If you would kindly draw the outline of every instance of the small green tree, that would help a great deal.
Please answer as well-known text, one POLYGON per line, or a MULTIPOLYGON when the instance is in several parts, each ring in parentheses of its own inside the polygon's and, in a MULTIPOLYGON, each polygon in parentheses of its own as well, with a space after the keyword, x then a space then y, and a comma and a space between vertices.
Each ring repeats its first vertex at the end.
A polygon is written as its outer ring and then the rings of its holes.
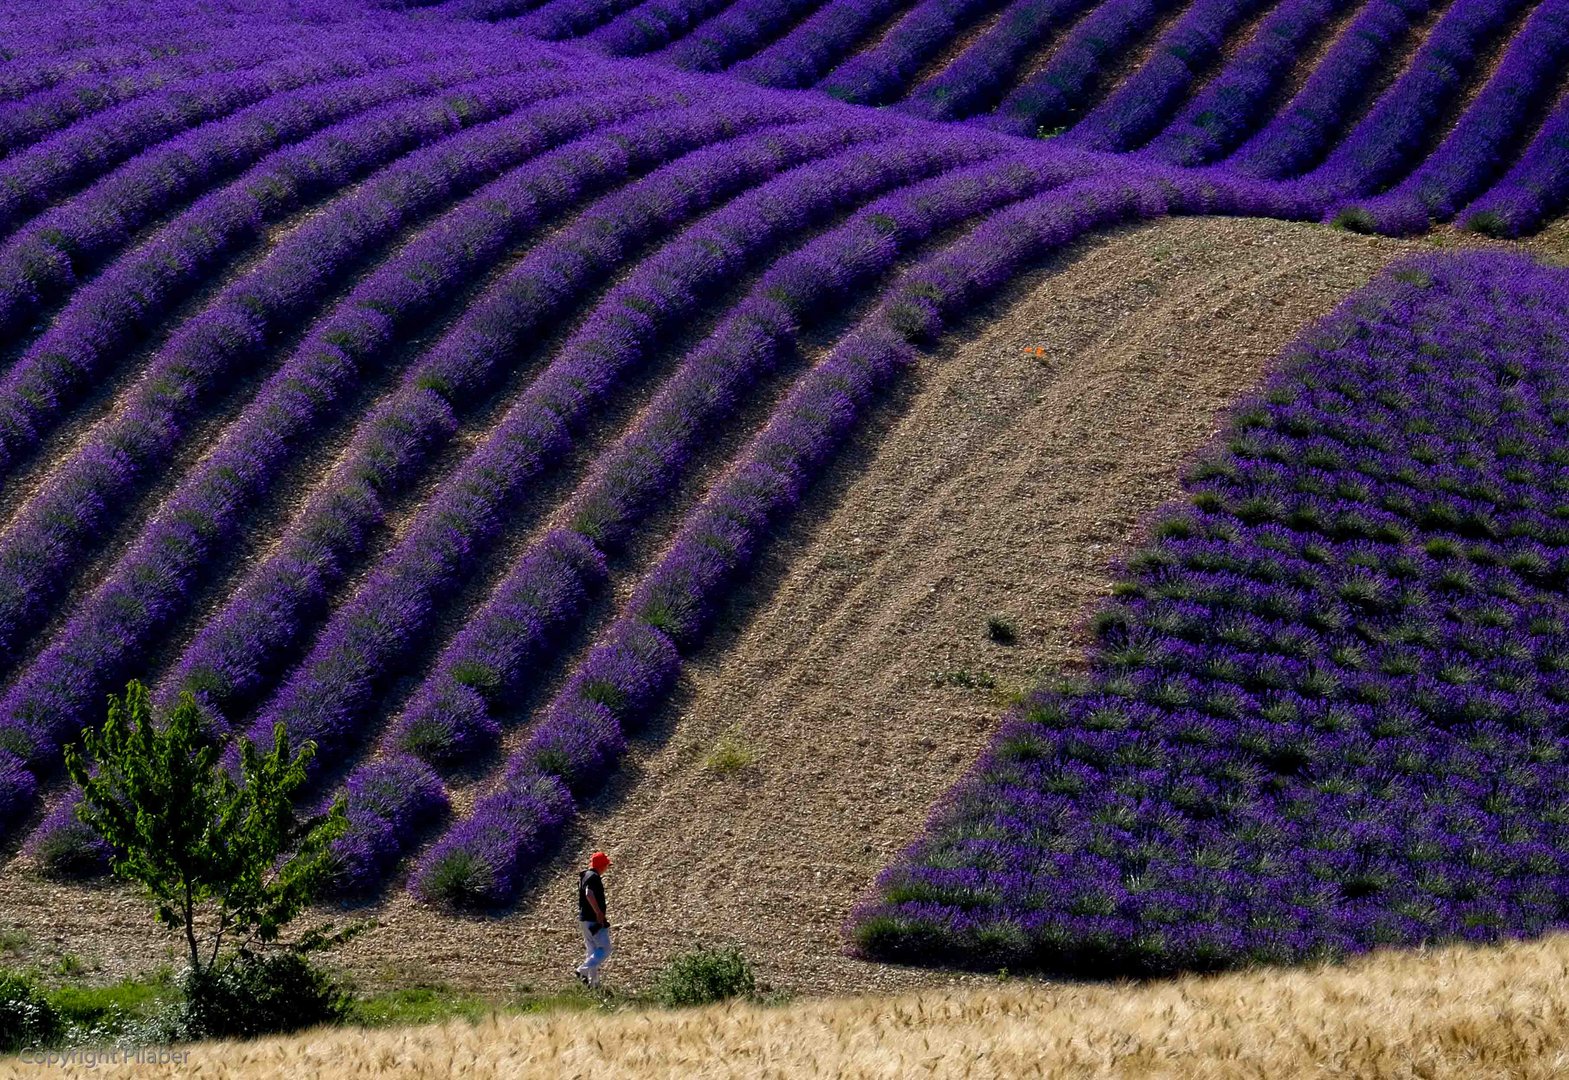
MULTIPOLYGON (((330 843, 346 830, 345 808, 340 797, 324 815, 301 819, 293 800, 306 781, 305 765, 315 752, 309 741, 292 758, 283 725, 276 726, 272 750, 264 754, 246 739, 240 742, 238 781, 219 761, 219 749, 205 734, 200 708, 188 692, 160 723, 155 720, 147 690, 134 679, 121 697, 111 696, 107 721, 100 730, 84 729, 81 746, 65 750, 66 769, 84 793, 76 814, 112 847, 111 868, 117 877, 141 883, 150 892, 159 922, 185 935, 193 978, 199 980, 216 966, 226 942, 243 955, 258 943, 270 943, 311 901, 333 872, 330 843)), ((302 952, 344 939, 327 925, 305 935, 291 947, 302 952)))

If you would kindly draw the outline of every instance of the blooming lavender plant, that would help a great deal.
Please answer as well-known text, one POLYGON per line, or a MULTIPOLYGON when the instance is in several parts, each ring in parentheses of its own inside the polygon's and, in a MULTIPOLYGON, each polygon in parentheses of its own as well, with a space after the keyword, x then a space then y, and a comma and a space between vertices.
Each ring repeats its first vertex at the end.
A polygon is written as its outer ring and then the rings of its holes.
POLYGON ((1080 116, 1107 70, 1119 56, 1137 46, 1154 22, 1174 5, 1174 0, 1108 0, 1094 8, 1070 31, 1042 69, 1016 86, 983 122, 989 127, 1012 135, 1032 136, 1051 133, 1071 125, 1080 116))
POLYGON ((1514 150, 1555 89, 1569 53, 1569 3, 1545 3, 1535 9, 1510 44, 1493 75, 1441 144, 1401 183, 1381 196, 1327 212, 1337 223, 1360 230, 1404 234, 1423 232, 1435 222, 1444 222, 1500 174, 1514 150))
MULTIPOLYGON (((1407 232, 1450 217, 1504 236, 1534 230, 1569 203, 1562 0, 1368 0, 1203 0, 1186 10, 1164 0, 214 0, 204 5, 12 0, 0 34, 0 481, 13 484, 0 552, 0 837, 32 817, 57 756, 109 685, 137 673, 198 695, 219 740, 275 719, 322 744, 316 780, 348 789, 353 827, 338 846, 344 891, 373 892, 447 809, 439 769, 482 766, 511 722, 525 723, 475 805, 418 864, 415 891, 445 904, 503 904, 615 766, 762 549, 914 352, 1044 255, 1097 229, 1168 213, 1256 214, 1407 232), (610 568, 676 494, 699 498, 538 717, 524 714, 563 646, 586 634, 610 568), (714 446, 763 403, 804 337, 859 305, 872 312, 790 387, 737 460, 699 494, 714 446), (647 376, 650 397, 592 459, 582 444, 628 379, 647 376), (238 567, 235 544, 296 481, 307 497, 238 567), (302 447, 339 452, 320 479, 298 473, 302 447), (565 465, 577 487, 549 507, 540 480, 565 465), (101 393, 104 414, 77 434, 66 425, 101 393), (945 245, 890 283, 891 271, 933 240, 945 245)), ((1553 443, 1556 285, 1514 263, 1484 264, 1513 291, 1488 314, 1472 269, 1408 268, 1388 318, 1359 310, 1356 348, 1380 359, 1441 349, 1448 367, 1430 392, 1412 372, 1374 388, 1356 350, 1335 361, 1363 380, 1251 425, 1151 547, 1175 561, 1130 575, 1122 603, 1102 614, 1094 680, 1032 699, 1062 724, 1031 719, 948 809, 969 829, 900 883, 883 941, 893 953, 1148 970, 1333 953, 1383 942, 1535 932, 1558 918, 1543 901, 1557 836, 1536 827, 1555 777, 1550 724, 1566 679, 1554 639, 1566 530, 1551 513, 1553 443), (1058 878, 1012 864, 990 817, 1001 790, 1016 823, 1050 819, 1063 836, 1036 853, 1058 878), (1383 842, 1396 812, 1415 805, 1421 855, 1383 842), (1055 889, 1051 903, 993 917, 992 895, 1055 889), (1121 872, 1128 847, 1178 853, 1148 877, 1121 872), (1421 895, 1394 887, 1420 865, 1421 895), (1507 353, 1491 384, 1476 366, 1507 353)), ((54 870, 102 865, 59 790, 26 850, 54 870)))
POLYGON ((1520 0, 1475 0, 1446 10, 1403 73, 1301 182, 1323 197, 1333 198, 1380 190, 1408 169, 1434 140, 1434 130, 1460 98, 1468 79, 1486 59, 1488 44, 1526 7, 1520 0))
POLYGON ((597 28, 636 4, 639 0, 552 0, 518 19, 513 25, 520 33, 547 40, 557 40, 579 36, 597 28))
POLYGON ((840 99, 860 104, 883 104, 902 94, 925 62, 962 28, 997 7, 1000 0, 923 0, 908 11, 877 44, 841 64, 816 84, 816 88, 840 99))
POLYGON ((687 35, 654 54, 656 58, 685 70, 705 72, 720 71, 765 47, 820 4, 822 0, 739 0, 720 13, 704 22, 687 35))
POLYGON ((1469 206, 1465 213, 1465 225, 1471 230, 1499 237, 1517 237, 1535 231, 1569 205, 1569 95, 1559 97, 1559 102, 1515 166, 1495 185, 1469 206))
POLYGON ((880 22, 899 10, 899 0, 829 0, 824 5, 771 46, 729 69, 732 74, 765 86, 787 88, 810 86, 822 77, 880 22))
MULTIPOLYGON (((472 76, 473 67, 408 65, 386 72, 271 97, 219 123, 206 124, 144 152, 75 198, 35 218, 0 249, 0 332, 16 331, 50 302, 60 298, 149 222, 168 215, 188 193, 218 184, 234 172, 316 131, 391 102, 441 90, 472 76)), ((289 201, 275 196, 266 206, 273 217, 289 209, 289 201)), ((310 160, 296 151, 282 159, 310 160)), ((332 134, 337 140, 353 134, 340 129, 332 134)), ((247 186, 254 187, 260 178, 252 176, 247 186)))
POLYGON ((1435 7, 1435 0, 1371 0, 1358 10, 1296 93, 1225 161, 1226 166, 1247 175, 1271 178, 1296 176, 1317 164, 1350 121, 1366 108, 1365 98, 1388 66, 1389 59, 1413 33, 1416 27, 1435 7))
POLYGON ((427 900, 453 905, 494 905, 510 899, 529 866, 549 850, 549 841, 576 809, 575 800, 600 786, 620 758, 624 736, 661 703, 680 670, 680 655, 697 647, 740 576, 748 569, 771 529, 794 508, 889 380, 914 357, 910 340, 928 336, 1009 277, 1022 260, 1069 241, 1087 230, 1141 211, 1151 213, 1165 192, 1147 182, 1095 178, 1071 182, 998 212, 966 238, 910 271, 874 313, 799 381, 743 456, 687 520, 669 550, 636 587, 622 614, 545 710, 525 746, 508 760, 506 777, 560 777, 571 793, 543 825, 505 815, 511 790, 506 784, 477 803, 474 814, 453 826, 417 870, 413 889, 427 900), (483 888, 444 885, 459 872, 454 867, 483 875, 483 888))
MULTIPOLYGON (((298 233, 270 259, 224 291, 212 307, 194 319, 168 342, 118 417, 57 468, 0 545, 0 565, 13 570, 0 597, 0 655, 9 656, 69 580, 67 573, 114 521, 139 479, 166 461, 220 380, 245 358, 261 351, 277 322, 299 312, 335 274, 381 242, 409 218, 471 188, 548 144, 552 128, 548 106, 542 129, 529 139, 505 121, 476 130, 454 147, 439 144, 398 165, 339 210, 298 233)), ((328 326, 312 347, 387 335, 373 325, 384 316, 374 309, 368 316, 353 302, 347 323, 328 326)), ((575 101, 554 108, 559 125, 596 117, 596 110, 575 101)), ((197 515, 198 532, 212 506, 183 507, 180 512, 197 515)), ((295 364, 281 381, 316 378, 295 364)), ((251 453, 243 453, 227 469, 257 465, 251 453)), ((400 267, 374 283, 386 292, 386 279, 406 276, 400 267)), ((13 416, 19 429, 33 426, 13 416)), ((320 363, 314 352, 303 363, 320 363)), ((611 108, 598 116, 617 115, 611 108)))
MULTIPOLYGON (((247 36, 222 43, 220 47, 193 54, 175 53, 110 73, 86 69, 28 92, 14 86, 14 99, 0 103, 0 147, 10 154, 82 119, 155 92, 187 84, 189 80, 221 70, 251 70, 277 56, 280 44, 277 33, 261 35, 261 40, 247 36)), ((292 44, 298 41, 297 35, 289 35, 292 44)), ((370 44, 361 38, 358 43, 363 46, 370 44)))
POLYGON ((440 818, 448 809, 447 793, 430 767, 408 756, 395 756, 370 763, 357 771, 345 783, 348 800, 348 830, 332 844, 337 868, 334 883, 337 892, 346 895, 361 895, 377 884, 392 862, 403 853, 402 838, 414 835, 440 818))
POLYGON ((1256 401, 1240 408, 1220 445, 1192 471, 1185 505, 1164 511, 1097 617, 1089 677, 1077 685, 1043 686, 1009 715, 987 755, 934 811, 926 832, 883 876, 851 927, 857 946, 878 957, 1091 972, 1147 972, 1278 962, 1443 939, 1483 941, 1539 933, 1566 920, 1564 870, 1569 865, 1562 715, 1569 693, 1558 671, 1569 609, 1559 549, 1569 538, 1536 494, 1563 454, 1568 276, 1511 255, 1420 259, 1393 271, 1305 337, 1256 401))
MULTIPOLYGON (((256 491, 283 467, 291 438, 309 428, 315 416, 352 387, 362 365, 376 358, 400 325, 407 325, 514 231, 538 222, 562 200, 591 188, 595 171, 621 175, 639 161, 654 162, 681 145, 700 144, 732 129, 741 118, 733 105, 685 110, 563 147, 533 166, 503 178, 364 283, 274 377, 219 451, 172 497, 169 512, 159 517, 64 633, 16 685, 6 707, 13 717, 49 716, 49 730, 25 726, 40 763, 47 762, 60 733, 84 722, 95 696, 188 601, 206 554, 229 535, 256 491), (445 266, 445 274, 429 274, 432 265, 445 266)), ((317 581, 325 570, 323 543, 350 543, 365 527, 365 496, 391 488, 396 461, 422 461, 429 439, 417 430, 447 423, 445 412, 418 411, 431 392, 420 385, 426 374, 410 373, 419 395, 400 424, 372 423, 363 450, 381 471, 349 462, 348 475, 359 489, 331 493, 294 533, 306 551, 285 549, 271 562, 296 589, 307 583, 295 569, 309 562, 317 581)), ((749 154, 759 176, 784 156, 843 141, 844 132, 783 127, 747 145, 726 145, 659 176, 649 189, 610 202, 606 219, 630 224, 621 211, 638 203, 671 214, 679 211, 665 196, 719 165, 730 183, 744 181, 749 154)), ((259 625, 278 631, 280 601, 238 608, 209 641, 232 644, 226 670, 198 649, 164 699, 185 688, 196 691, 222 729, 225 709, 267 658, 256 641, 259 625)), ((535 118, 541 147, 576 127, 584 128, 635 103, 646 109, 658 100, 610 93, 602 110, 579 103, 535 118)), ((470 379, 482 377, 468 353, 470 379)), ((447 393, 456 394, 462 384, 446 383, 447 393)))
POLYGON ((932 120, 961 119, 990 111, 1005 93, 1026 55, 1050 34, 1082 15, 1090 6, 1089 0, 1016 0, 1003 11, 997 24, 984 33, 949 65, 912 89, 911 94, 895 106, 901 111, 932 120))
POLYGON ((479 450, 437 491, 393 552, 380 564, 358 593, 334 614, 310 653, 255 722, 258 731, 282 722, 293 737, 315 739, 326 756, 353 743, 386 673, 421 641, 432 621, 436 596, 463 581, 505 524, 501 509, 519 498, 525 485, 570 449, 576 431, 630 367, 640 361, 663 328, 690 311, 728 275, 744 266, 749 254, 846 204, 852 205, 898 182, 981 156, 979 148, 969 139, 940 141, 885 141, 875 153, 853 151, 822 163, 803 166, 747 193, 644 264, 619 286, 563 347, 562 353, 508 412, 479 450))
POLYGON ((728 0, 643 0, 628 11, 582 38, 584 45, 612 56, 636 56, 653 51, 682 36, 698 24, 728 6, 728 0))
MULTIPOLYGON (((442 765, 464 760, 491 749, 519 690, 605 575, 605 551, 616 551, 679 480, 707 436, 738 407, 747 388, 780 360, 796 339, 797 325, 853 292, 862 281, 888 268, 906 246, 955 221, 955 212, 975 214, 1053 183, 1051 172, 1008 162, 984 164, 924 183, 870 204, 841 226, 770 269, 731 316, 688 357, 644 413, 638 425, 602 456, 594 475, 564 512, 572 531, 555 530, 523 556, 442 655, 392 730, 392 745, 442 765)), ((557 773, 575 787, 599 778, 614 761, 600 741, 588 760, 568 754, 557 773)), ((558 757, 575 744, 583 710, 574 704, 566 728, 546 724, 542 737, 558 757)))
MULTIPOLYGON (((343 139, 337 131, 320 140, 325 160, 309 154, 285 164, 283 174, 248 178, 205 198, 79 292, 48 328, 0 378, 0 475, 7 474, 86 392, 94 379, 167 312, 167 305, 194 284, 237 244, 253 238, 268 218, 264 205, 281 194, 272 185, 289 180, 289 171, 326 177, 332 187, 427 141, 433 144, 388 169, 382 187, 359 193, 293 236, 291 244, 243 279, 232 283, 209 314, 208 326, 225 323, 259 332, 317 296, 321 285, 365 250, 355 245, 386 238, 398 223, 400 202, 439 198, 439 192, 424 193, 415 170, 440 168, 444 154, 455 179, 482 162, 466 162, 463 155, 483 151, 472 143, 490 139, 493 170, 508 154, 504 127, 492 124, 465 130, 551 93, 553 84, 536 76, 500 77, 442 102, 400 106, 402 124, 386 125, 383 117, 368 117, 355 127, 358 138, 343 139), (370 214, 364 204, 380 197, 380 214, 370 214), (440 136, 453 133, 457 141, 444 146, 440 136)), ((204 331, 187 328, 182 338, 196 340, 204 331)), ((298 200, 313 189, 290 193, 298 200)))
POLYGON ((1144 148, 1146 154, 1169 163, 1187 166, 1207 164, 1228 154, 1266 118, 1266 110, 1297 64, 1299 56, 1334 19, 1353 6, 1346 0, 1285 0, 1260 21, 1250 39, 1144 148))
POLYGON ((1137 148, 1164 127, 1197 79, 1218 59, 1231 34, 1243 23, 1264 7, 1262 0, 1198 0, 1162 36, 1142 66, 1096 106, 1062 138, 1066 144, 1093 150, 1118 151, 1137 148))
MULTIPOLYGON (((222 611, 199 635, 177 666, 174 685, 190 687, 218 714, 242 712, 267 687, 287 647, 308 629, 333 586, 340 581, 381 513, 383 500, 408 485, 442 439, 450 437, 457 411, 473 407, 500 367, 527 337, 652 234, 678 224, 743 183, 857 139, 855 127, 807 125, 776 127, 758 137, 698 153, 605 200, 552 244, 522 261, 407 374, 397 394, 362 424, 341 464, 280 544, 277 553, 257 567, 222 611)), ((673 137, 669 129, 655 129, 659 139, 673 137)))
POLYGON ((355 57, 312 53, 241 72, 220 72, 183 85, 177 93, 157 93, 108 110, 0 162, 0 236, 14 229, 27 215, 91 177, 153 143, 199 123, 216 119, 270 96, 333 77, 365 73, 368 69, 355 57))

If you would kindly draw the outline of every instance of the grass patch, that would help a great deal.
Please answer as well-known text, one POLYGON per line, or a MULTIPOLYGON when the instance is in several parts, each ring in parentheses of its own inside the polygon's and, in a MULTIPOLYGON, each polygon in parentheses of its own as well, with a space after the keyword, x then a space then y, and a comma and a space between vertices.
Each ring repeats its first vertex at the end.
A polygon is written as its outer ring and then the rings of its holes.
POLYGON ((429 1024, 460 1017, 474 1023, 497 1010, 497 1004, 477 994, 457 991, 442 985, 427 985, 392 989, 356 997, 349 1003, 345 1017, 346 1024, 371 1028, 393 1026, 429 1024))
POLYGON ((32 944, 33 940, 30 934, 20 929, 6 928, 0 930, 0 956, 12 957, 22 955, 32 944))
POLYGON ((499 998, 454 988, 442 983, 429 983, 379 991, 355 996, 349 1004, 344 1022, 348 1026, 379 1028, 433 1024, 455 1019, 476 1023, 492 1015, 536 1015, 606 1009, 613 1005, 610 997, 577 987, 556 991, 538 991, 526 984, 515 987, 509 995, 499 998))
MULTIPOLYGON (((0 982, 9 977, 19 985, 31 985, 52 1017, 47 1028, 50 1045, 64 1046, 121 1043, 139 1045, 165 1041, 178 1028, 170 1025, 183 1005, 177 977, 167 966, 150 973, 104 985, 70 984, 49 988, 28 974, 0 971, 0 982)), ((576 987, 559 991, 538 991, 524 984, 502 998, 454 988, 443 983, 418 983, 411 985, 354 994, 348 1000, 339 1026, 372 1029, 433 1024, 456 1019, 477 1023, 493 1015, 532 1014, 610 1009, 643 1004, 639 997, 615 998, 576 987)))
POLYGON ((580 986, 558 991, 538 992, 529 987, 521 987, 514 990, 514 995, 506 1006, 506 1011, 534 1015, 561 1012, 576 1012, 597 1009, 601 1010, 613 1007, 616 999, 604 992, 596 993, 580 986))
POLYGON ((707 771, 721 777, 733 776, 750 768, 758 761, 759 753, 733 730, 723 734, 703 761, 703 768, 707 771))
POLYGON ((948 686, 964 689, 979 689, 990 690, 998 687, 995 677, 984 671, 973 671, 962 669, 934 672, 931 677, 933 685, 940 687, 948 686))
POLYGON ((1012 645, 1017 641, 1018 635, 1016 625, 1008 616, 998 613, 993 613, 986 618, 986 630, 988 638, 995 643, 1002 645, 1012 645))
POLYGON ((82 1027, 114 1026, 121 1021, 139 1021, 153 1018, 176 1004, 181 998, 171 969, 165 967, 148 974, 100 986, 70 984, 46 991, 46 997, 65 1023, 82 1027))

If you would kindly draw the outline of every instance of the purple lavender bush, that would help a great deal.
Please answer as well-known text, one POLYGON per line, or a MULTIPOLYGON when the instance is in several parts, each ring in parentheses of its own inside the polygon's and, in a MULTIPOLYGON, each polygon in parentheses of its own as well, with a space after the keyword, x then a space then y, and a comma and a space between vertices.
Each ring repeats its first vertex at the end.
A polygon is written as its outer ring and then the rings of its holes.
POLYGON ((854 49, 877 24, 899 10, 899 0, 829 0, 825 4, 775 43, 729 69, 735 76, 770 87, 793 88, 811 86, 854 49))
POLYGON ((37 829, 28 838, 24 850, 45 875, 60 878, 81 878, 98 876, 108 872, 112 849, 94 830, 79 819, 76 812, 81 800, 81 789, 71 788, 47 813, 37 829))
POLYGON ((1569 206, 1569 96, 1564 96, 1546 120, 1519 160, 1500 181, 1472 203, 1465 212, 1465 227, 1469 230, 1500 238, 1514 238, 1534 232, 1569 206))
POLYGON ((1367 96, 1379 86, 1379 78, 1388 68, 1389 57, 1411 39, 1415 29, 1434 7, 1436 0, 1373 0, 1361 7, 1290 100, 1284 103, 1224 163, 1246 175, 1273 178, 1295 176, 1317 164, 1351 123, 1368 107, 1367 96))
POLYGON ((1285 0, 1262 19, 1250 37, 1203 88, 1194 94, 1165 128, 1143 148, 1145 154, 1173 164, 1193 166, 1209 163, 1227 155, 1266 118, 1273 98, 1279 93, 1297 65, 1301 51, 1310 46, 1331 21, 1350 7, 1349 0, 1285 0))
POLYGON ((346 781, 349 829, 333 843, 332 851, 336 865, 334 885, 339 895, 360 895, 379 884, 391 864, 403 854, 403 837, 414 835, 441 817, 448 809, 447 794, 430 766, 410 757, 399 755, 369 763, 357 771, 346 781))
POLYGON ((931 336, 1013 275, 1021 263, 1105 224, 1167 209, 1179 194, 1147 180, 1118 182, 1092 176, 1064 184, 1000 209, 965 237, 914 267, 886 294, 878 308, 800 379, 744 454, 684 523, 675 541, 634 590, 618 619, 543 712, 524 746, 508 759, 503 785, 477 802, 472 816, 454 825, 418 869, 412 887, 422 899, 452 907, 500 905, 512 899, 527 870, 552 850, 550 841, 586 797, 602 786, 621 757, 625 736, 662 704, 679 673, 683 656, 696 648, 772 532, 794 509, 883 389, 913 358, 912 341, 931 336), (549 816, 507 816, 517 778, 555 778, 568 792, 549 816))
POLYGON ((1488 185, 1509 162, 1512 154, 1529 140, 1524 138, 1557 87, 1569 52, 1569 2, 1541 4, 1510 43, 1495 72, 1440 146, 1398 185, 1380 196, 1329 212, 1334 222, 1356 230, 1389 234, 1422 233, 1434 223, 1449 221, 1458 209, 1488 185))
POLYGON ((902 94, 925 62, 964 27, 998 6, 998 0, 923 0, 908 11, 875 46, 859 53, 839 66, 817 84, 816 88, 842 100, 863 104, 883 104, 902 94))
POLYGON ((1062 138, 1066 144, 1094 150, 1119 151, 1137 148, 1162 129, 1206 69, 1217 61, 1233 32, 1262 8, 1261 0, 1198 0, 1159 39, 1147 60, 1121 85, 1110 93, 1062 138))
POLYGON ((1090 5, 1089 0, 1017 0, 1002 11, 999 22, 981 35, 947 66, 913 88, 908 96, 894 107, 900 111, 931 120, 962 119, 990 111, 1007 91, 1028 54, 1053 32, 1082 14, 1090 5))
POLYGON ((1040 71, 1022 80, 983 121, 989 127, 1018 136, 1049 135, 1073 124, 1081 115, 1111 68, 1146 36, 1159 17, 1173 6, 1175 0, 1107 0, 1090 11, 1063 40, 1040 71))
POLYGON ((1569 275, 1505 254, 1412 260, 1354 297, 1294 346, 1257 400, 1240 407, 1220 441, 1190 472, 1185 499, 1160 514, 1092 623, 1096 639, 1083 680, 1042 686, 1009 714, 987 754, 935 809, 924 833, 882 876, 848 931, 865 955, 909 962, 1028 968, 1102 976, 1289 962, 1441 940, 1492 941, 1541 933, 1569 922, 1569 678, 1569 529, 1553 511, 1553 491, 1569 453, 1569 275))

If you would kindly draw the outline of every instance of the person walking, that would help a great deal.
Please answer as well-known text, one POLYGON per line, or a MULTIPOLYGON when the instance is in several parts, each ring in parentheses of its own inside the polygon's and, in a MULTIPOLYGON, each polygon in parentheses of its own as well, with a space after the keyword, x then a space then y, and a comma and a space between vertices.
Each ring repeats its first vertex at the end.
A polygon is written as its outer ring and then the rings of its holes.
POLYGON ((612 864, 607 854, 597 850, 591 857, 589 869, 580 872, 578 893, 579 917, 586 948, 586 957, 576 969, 577 978, 589 986, 597 988, 599 984, 600 967, 611 954, 610 926, 607 913, 605 892, 602 875, 612 864))

